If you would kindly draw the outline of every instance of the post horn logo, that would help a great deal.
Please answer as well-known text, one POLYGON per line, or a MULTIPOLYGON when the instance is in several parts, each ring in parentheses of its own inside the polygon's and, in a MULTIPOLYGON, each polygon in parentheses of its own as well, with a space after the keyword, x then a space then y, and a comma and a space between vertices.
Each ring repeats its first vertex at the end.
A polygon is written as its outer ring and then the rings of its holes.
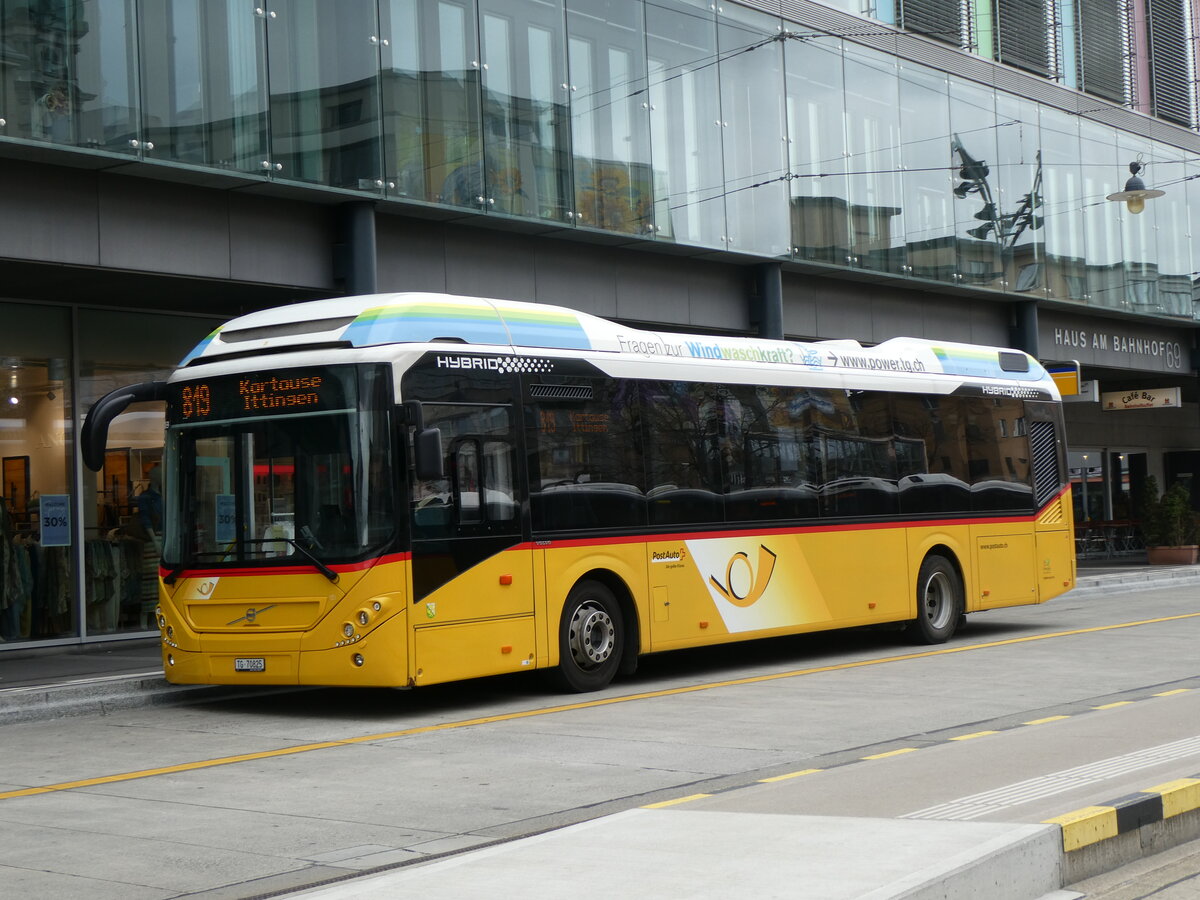
POLYGON ((765 591, 772 576, 777 557, 778 556, 761 543, 759 549, 757 572, 751 562, 747 553, 739 551, 731 557, 727 566, 724 584, 715 577, 710 574, 710 582, 727 601, 738 607, 749 607, 759 600, 765 591), (739 587, 749 586, 745 593, 739 592, 739 587), (744 568, 746 573, 735 571, 744 568))

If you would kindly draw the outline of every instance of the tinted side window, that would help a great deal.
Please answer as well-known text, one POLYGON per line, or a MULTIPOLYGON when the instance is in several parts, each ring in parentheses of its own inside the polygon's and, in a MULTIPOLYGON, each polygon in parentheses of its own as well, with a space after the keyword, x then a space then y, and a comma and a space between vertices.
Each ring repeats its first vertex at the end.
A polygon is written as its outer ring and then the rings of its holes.
POLYGON ((814 392, 801 388, 768 386, 738 386, 730 389, 739 402, 731 411, 737 411, 738 419, 730 424, 728 469, 725 476, 725 500, 727 521, 743 521, 814 518, 819 514, 817 489, 810 481, 810 432, 808 411, 819 399, 814 392))
POLYGON ((893 397, 893 411, 897 441, 898 484, 901 512, 905 514, 963 513, 971 511, 971 502, 966 447, 963 431, 963 401, 959 398, 940 396, 898 394, 893 397))
POLYGON ((646 522, 645 482, 641 454, 639 406, 635 382, 584 378, 558 378, 554 384, 527 385, 526 425, 530 475, 532 524, 535 531, 640 526, 646 522))
POLYGON ((898 512, 896 461, 893 445, 894 438, 888 394, 866 391, 828 391, 829 406, 814 408, 814 443, 820 470, 821 514, 826 517, 867 516, 889 515, 898 512))
POLYGON ((967 398, 966 403, 966 433, 973 511, 1032 511, 1033 505, 1028 439, 1022 402, 1011 398, 967 398))
POLYGON ((645 420, 648 512, 651 524, 697 524, 723 521, 722 453, 733 452, 727 422, 740 418, 735 408, 739 401, 724 386, 673 382, 642 382, 640 388, 645 420))

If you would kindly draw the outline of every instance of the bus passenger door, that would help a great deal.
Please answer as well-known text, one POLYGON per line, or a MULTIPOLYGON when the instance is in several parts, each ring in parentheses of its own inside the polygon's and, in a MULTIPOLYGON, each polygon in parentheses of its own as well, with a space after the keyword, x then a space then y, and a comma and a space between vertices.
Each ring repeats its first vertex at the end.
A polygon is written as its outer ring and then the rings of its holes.
POLYGON ((424 684, 516 670, 534 666, 534 593, 532 551, 522 538, 521 512, 524 499, 516 467, 517 455, 506 406, 446 405, 424 404, 424 425, 442 432, 443 478, 432 480, 413 480, 410 509, 412 541, 411 576, 415 681, 424 684))

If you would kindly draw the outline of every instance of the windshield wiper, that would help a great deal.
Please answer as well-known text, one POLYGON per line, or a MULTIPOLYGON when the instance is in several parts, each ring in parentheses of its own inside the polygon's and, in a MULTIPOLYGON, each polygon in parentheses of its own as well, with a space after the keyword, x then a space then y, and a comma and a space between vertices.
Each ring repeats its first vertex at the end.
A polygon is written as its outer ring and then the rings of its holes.
POLYGON ((331 569, 295 540, 288 537, 281 536, 260 540, 245 540, 241 543, 250 544, 271 544, 281 542, 289 544, 307 558, 318 571, 333 583, 337 583, 339 579, 338 573, 331 569))

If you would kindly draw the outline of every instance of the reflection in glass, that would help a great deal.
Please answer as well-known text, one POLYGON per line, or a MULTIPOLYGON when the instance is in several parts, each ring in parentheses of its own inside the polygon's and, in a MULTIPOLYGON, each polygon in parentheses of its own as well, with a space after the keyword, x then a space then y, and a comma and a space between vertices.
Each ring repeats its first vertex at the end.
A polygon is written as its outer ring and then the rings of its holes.
POLYGON ((631 234, 653 232, 653 174, 650 162, 649 129, 650 104, 645 71, 643 5, 622 0, 567 0, 567 18, 569 71, 576 216, 578 224, 631 234))
POLYGON ((84 3, 79 0, 42 0, 38 2, 10 2, 0 3, 0 92, 3 101, 4 135, 125 153, 138 152, 136 113, 138 90, 136 66, 137 52, 132 0, 84 3))
POLYGON ((309 0, 275 0, 267 31, 270 91, 272 163, 280 178, 312 182, 336 187, 374 191, 382 188, 380 153, 378 31, 374 0, 340 0, 336 5, 314 3, 309 0))
POLYGON ((721 142, 719 138, 721 115, 719 95, 715 22, 707 4, 682 0, 659 0, 646 6, 646 19, 651 117, 652 151, 655 185, 655 223, 657 236, 687 244, 721 247, 726 233, 721 142))
POLYGON ((896 57, 847 43, 845 57, 846 100, 844 110, 847 141, 852 231, 853 236, 848 264, 874 270, 901 274, 906 263, 902 209, 902 191, 897 66, 896 57))
POLYGON ((904 205, 909 273, 919 277, 950 282, 957 270, 954 212, 951 206, 953 185, 947 173, 947 167, 953 159, 949 104, 946 75, 911 63, 902 63, 899 71, 901 155, 904 168, 904 205))
POLYGON ((569 92, 566 79, 561 0, 531 0, 518 4, 496 0, 480 0, 483 78, 484 158, 484 190, 487 211, 544 219, 567 220, 570 206, 566 104, 569 92))
POLYGON ((241 0, 167 0, 163 2, 139 4, 139 19, 142 41, 141 63, 143 136, 154 145, 154 158, 257 173, 267 157, 266 108, 262 19, 248 14, 241 0))
POLYGON ((789 140, 790 170, 796 177, 790 183, 790 211, 793 252, 796 258, 843 265, 849 253, 848 183, 845 177, 845 137, 842 118, 844 99, 841 39, 818 35, 810 40, 789 42, 785 45, 787 124, 789 140))
POLYGON ((1165 192, 1164 196, 1146 204, 1146 209, 1141 215, 1153 212, 1156 231, 1151 251, 1155 256, 1156 267, 1155 271, 1160 309, 1164 315, 1192 318, 1191 274, 1197 266, 1193 265, 1191 243, 1188 239, 1189 227, 1187 196, 1181 180, 1185 175, 1185 154, 1181 150, 1156 142, 1153 146, 1154 159, 1147 168, 1152 180, 1150 187, 1162 185, 1165 192))
POLYGON ((1115 129, 1082 119, 1080 123, 1080 163, 1082 186, 1081 216, 1083 221, 1086 259, 1087 301, 1091 304, 1113 309, 1124 309, 1127 303, 1122 241, 1121 220, 1125 210, 1105 201, 1107 194, 1121 190, 1126 175, 1113 163, 1116 147, 1115 129))
POLYGON ((997 92, 997 182, 1002 200, 1000 224, 1005 237, 1001 244, 1004 273, 1003 287, 1007 290, 1022 293, 1041 292, 1044 287, 1042 274, 1044 257, 1044 206, 1037 108, 1033 102, 1013 95, 997 92))
POLYGON ((718 40, 720 53, 719 72, 721 91, 721 133, 723 142, 728 246, 732 249, 769 256, 788 255, 787 182, 783 177, 788 165, 786 122, 783 101, 783 61, 779 19, 730 6, 719 17, 718 40))
POLYGON ((1001 248, 1007 241, 1007 229, 1002 219, 1005 199, 1000 192, 996 148, 995 92, 957 78, 950 78, 952 142, 955 164, 959 166, 955 208, 958 283, 977 287, 997 287, 1002 279, 1001 248))
POLYGON ((1045 216, 1046 292, 1052 298, 1078 301, 1087 301, 1081 206, 1083 202, 1079 143, 1079 118, 1045 107, 1041 111, 1040 124, 1045 216))
POLYGON ((480 72, 474 11, 469 3, 446 0, 388 0, 380 3, 381 26, 388 43, 382 47, 385 166, 389 195, 400 197, 479 209, 483 201, 482 151, 480 109, 480 72))

